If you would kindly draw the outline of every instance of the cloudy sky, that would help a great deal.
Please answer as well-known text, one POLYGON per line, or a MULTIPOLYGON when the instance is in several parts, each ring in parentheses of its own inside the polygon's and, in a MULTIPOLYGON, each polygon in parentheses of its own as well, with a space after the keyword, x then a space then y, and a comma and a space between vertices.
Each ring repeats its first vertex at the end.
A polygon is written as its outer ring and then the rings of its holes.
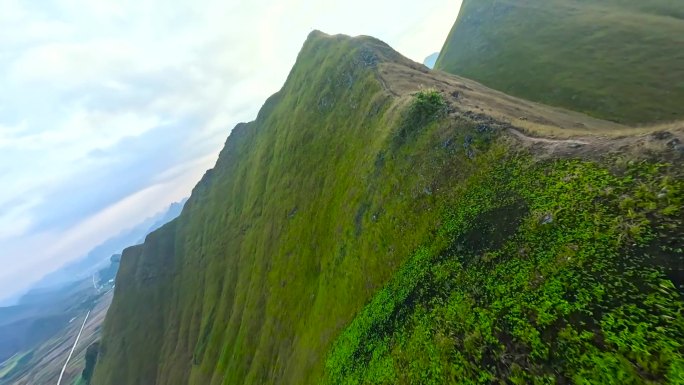
POLYGON ((379 0, 310 1, 298 0, 0 0, 0 207, 0 299, 20 292, 46 273, 82 255, 98 243, 187 195, 206 169, 212 167, 228 133, 237 122, 252 120, 265 99, 281 87, 305 38, 313 28, 332 33, 373 35, 383 40, 408 57, 420 62, 428 55, 439 50, 460 8, 459 0, 431 0, 413 1, 379 0))

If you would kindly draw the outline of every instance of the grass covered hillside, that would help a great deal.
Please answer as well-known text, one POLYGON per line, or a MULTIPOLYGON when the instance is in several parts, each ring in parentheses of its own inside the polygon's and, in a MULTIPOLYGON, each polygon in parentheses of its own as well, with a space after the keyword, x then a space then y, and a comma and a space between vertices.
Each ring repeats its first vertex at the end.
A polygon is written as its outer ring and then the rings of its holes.
POLYGON ((436 68, 472 79, 509 94, 550 105, 559 106, 626 124, 636 124, 680 120, 684 117, 684 1, 673 0, 464 0, 459 16, 441 52, 436 68))
POLYGON ((235 127, 215 165, 196 186, 180 217, 147 237, 145 244, 124 251, 92 385, 346 384, 536 383, 676 383, 684 377, 683 261, 682 156, 683 129, 611 140, 588 135, 614 126, 579 114, 538 106, 500 94, 468 80, 432 72, 400 56, 385 44, 370 37, 328 36, 315 31, 307 40, 283 88, 266 102, 255 121, 235 127), (587 136, 577 139, 538 139, 511 126, 522 110, 544 133, 581 126, 587 136))

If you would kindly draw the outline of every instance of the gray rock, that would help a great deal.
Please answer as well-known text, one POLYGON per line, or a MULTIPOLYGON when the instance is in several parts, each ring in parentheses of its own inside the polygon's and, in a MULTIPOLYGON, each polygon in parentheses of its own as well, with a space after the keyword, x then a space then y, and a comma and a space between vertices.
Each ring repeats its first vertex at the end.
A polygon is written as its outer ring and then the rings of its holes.
POLYGON ((468 149, 471 145, 473 143, 474 139, 472 136, 468 135, 467 134, 464 140, 464 144, 463 145, 464 149, 468 149))
POLYGON ((651 137, 656 140, 663 140, 671 138, 673 135, 673 134, 667 131, 659 131, 651 134, 651 137))
POLYGON ((493 131, 492 127, 485 124, 479 124, 476 128, 477 132, 480 133, 484 133, 493 131))
POLYGON ((366 67, 370 67, 373 68, 377 66, 379 60, 377 56, 374 52, 369 49, 363 49, 360 54, 360 57, 362 65, 366 67))
POLYGON ((679 145, 681 145, 681 141, 677 138, 673 138, 673 139, 667 142, 666 145, 668 147, 676 150, 679 145))
POLYGON ((673 147, 674 150, 683 155, 684 155, 684 145, 680 144, 677 145, 673 147))
POLYGON ((447 139, 444 143, 443 141, 443 148, 447 148, 451 145, 452 139, 453 138, 451 138, 447 139))

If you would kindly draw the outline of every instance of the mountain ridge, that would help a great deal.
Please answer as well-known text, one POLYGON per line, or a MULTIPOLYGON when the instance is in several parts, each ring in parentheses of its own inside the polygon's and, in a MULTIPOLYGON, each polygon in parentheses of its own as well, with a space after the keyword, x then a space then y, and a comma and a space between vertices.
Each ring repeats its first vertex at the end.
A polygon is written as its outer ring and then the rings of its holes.
MULTIPOLYGON (((376 65, 388 55, 397 55, 389 47, 373 38, 362 37, 354 42, 345 37, 338 36, 330 37, 319 32, 313 32, 307 40, 298 59, 298 63, 288 77, 283 89, 268 99, 254 122, 240 124, 231 133, 214 169, 208 171, 195 188, 179 220, 174 221, 149 236, 145 246, 165 249, 166 261, 158 260, 157 271, 152 275, 152 259, 144 247, 129 248, 124 253, 117 283, 115 299, 112 305, 112 311, 115 316, 123 312, 118 303, 121 299, 125 288, 134 285, 138 287, 135 296, 140 297, 148 290, 137 286, 142 282, 153 282, 172 272, 166 271, 170 264, 179 263, 177 252, 183 252, 172 248, 177 241, 172 233, 185 231, 183 222, 188 223, 203 215, 210 215, 202 205, 215 191, 219 183, 225 185, 227 180, 238 179, 243 181, 231 188, 237 191, 249 189, 254 191, 248 200, 244 200, 247 194, 240 194, 228 209, 242 225, 240 232, 229 236, 235 243, 250 242, 250 238, 261 237, 248 230, 252 222, 265 220, 262 215, 265 197, 275 192, 268 190, 268 180, 279 176, 271 172, 256 179, 247 177, 247 170, 240 170, 237 165, 243 165, 248 157, 256 162, 250 169, 269 170, 268 165, 275 155, 275 146, 283 149, 302 145, 307 146, 307 141, 295 140, 287 135, 287 129, 274 125, 277 120, 273 115, 283 116, 291 115, 293 111, 303 116, 326 116, 331 113, 340 120, 339 110, 342 103, 348 111, 358 108, 369 109, 368 115, 378 114, 383 107, 382 92, 379 84, 363 83, 373 87, 369 89, 353 88, 355 82, 375 76, 376 65), (269 131, 280 131, 282 141, 255 148, 256 144, 266 138, 262 133, 268 127, 260 126, 269 124, 269 131), (282 106, 284 93, 307 95, 318 95, 304 106, 299 100, 289 99, 286 107, 282 106), (331 65, 324 62, 333 63, 341 68, 333 77, 325 72, 331 65), (357 98, 378 100, 369 105, 363 104, 357 98), (313 92, 299 92, 301 87, 313 87, 313 92), (324 81, 312 83, 313 76, 324 81), (224 173, 224 178, 217 179, 218 172, 224 173), (227 170, 235 175, 231 177, 225 176, 227 170), (254 151, 249 157, 244 151, 254 151), (340 45, 330 50, 331 45, 340 45), (167 266, 163 271, 159 266, 167 266), (137 275, 137 280, 131 281, 137 275)), ((107 380, 113 383, 182 383, 186 378, 199 383, 218 381, 219 373, 213 374, 214 362, 222 356, 216 351, 218 345, 209 342, 224 333, 221 323, 205 319, 201 325, 196 323, 188 330, 190 334, 177 341, 198 338, 200 325, 209 339, 199 343, 195 349, 175 343, 176 338, 166 338, 163 344, 156 343, 151 356, 172 357, 166 362, 197 362, 205 365, 194 366, 192 371, 162 362, 157 369, 154 365, 137 371, 142 378, 122 378, 99 362, 95 374, 95 383, 102 382, 103 372, 107 370, 107 380)), ((205 303, 208 308, 215 308, 209 299, 224 296, 231 298, 221 302, 246 301, 256 304, 264 300, 255 291, 249 291, 251 298, 233 297, 225 291, 234 285, 236 271, 217 267, 218 276, 210 277, 217 282, 226 282, 226 287, 208 287, 203 290, 218 290, 217 294, 210 294, 182 289, 194 283, 188 282, 173 285, 180 291, 196 297, 192 302, 205 303), (226 271, 229 277, 221 278, 221 271, 226 271)), ((223 318, 225 323, 245 325, 234 328, 233 337, 223 337, 247 348, 245 337, 237 335, 246 333, 247 324, 257 328, 264 316, 252 314, 249 321, 240 322, 242 310, 238 305, 233 313, 223 310, 212 318, 223 318)), ((269 212, 270 219, 277 223, 287 220, 289 211, 296 220, 305 215, 302 202, 292 202, 291 198, 281 197, 290 202, 290 208, 279 219, 273 218, 274 212, 269 212)), ((248 378, 249 360, 238 355, 230 360, 235 378, 248 378)), ((163 321, 169 317, 156 318, 156 323, 163 325, 164 334, 182 333, 189 325, 178 325, 179 330, 163 321)), ((299 175, 300 180, 306 181, 314 192, 325 179, 322 175, 312 177, 299 175)), ((265 260, 253 266, 258 282, 269 281, 263 274, 265 260)), ((282 159, 284 171, 299 172, 297 168, 289 168, 287 164, 294 166, 294 159, 282 159)), ((143 341, 155 337, 139 324, 140 336, 143 341)), ((241 265, 252 263, 241 258, 234 258, 231 262, 239 271, 241 265)), ((121 362, 108 368, 118 367, 117 371, 124 374, 130 362, 121 362)), ((105 337, 104 344, 104 361, 112 348, 105 337)), ((332 135, 332 127, 318 122, 318 127, 332 135)), ((115 321, 114 317, 108 317, 105 327, 105 334, 115 321)), ((150 294, 154 299, 164 289, 156 288, 150 294)), ((271 224, 266 232, 274 235, 278 232, 271 224)), ((197 309, 195 310, 214 314, 220 310, 197 309)), ((165 312, 162 306, 155 314, 162 316, 165 312)), ((162 281, 161 287, 170 289, 169 283, 162 281)), ((330 155, 318 153, 322 160, 330 155)), ((257 367, 252 369, 252 377, 258 371, 257 367)), ((189 263, 202 263, 199 258, 189 263)), ((263 361, 270 361, 274 358, 263 357, 263 361)), ((232 243, 226 239, 219 243, 232 243)), ((268 344, 267 340, 262 340, 261 344, 268 344)), ((297 162, 305 160, 299 156, 297 162)), ((158 301, 156 307, 165 302, 158 301)), ((281 157, 288 152, 280 152, 281 157)), ((259 343, 253 340, 250 345, 259 343)))
MULTIPOLYGON (((266 101, 254 122, 239 124, 230 134, 214 168, 205 173, 179 217, 148 236, 144 244, 124 250, 112 305, 108 317, 92 384, 262 384, 349 383, 410 383, 412 372, 405 364, 399 332, 409 333, 425 298, 441 299, 442 288, 453 284, 454 271, 467 271, 519 258, 523 274, 492 297, 508 290, 540 296, 554 304, 577 289, 601 294, 592 280, 584 275, 558 296, 546 297, 533 290, 547 288, 529 261, 536 257, 551 276, 591 263, 590 252, 571 243, 588 236, 586 219, 610 212, 620 195, 591 187, 595 182, 608 189, 642 182, 648 192, 634 198, 645 206, 619 206, 682 230, 671 218, 681 214, 681 204, 668 209, 655 197, 666 184, 668 201, 681 202, 681 176, 666 165, 649 172, 648 157, 659 153, 681 163, 681 155, 648 131, 618 151, 629 149, 644 168, 630 169, 634 180, 615 179, 608 166, 582 159, 583 151, 595 143, 513 136, 511 128, 563 135, 582 133, 596 139, 596 127, 603 133, 630 128, 506 96, 471 81, 434 72, 399 55, 384 43, 369 37, 354 38, 311 33, 282 89, 266 101), (554 265, 556 255, 538 255, 540 238, 562 254, 554 265), (561 229, 552 223, 572 229, 573 239, 549 238, 561 229), (529 244, 509 243, 517 230, 529 244), (492 237, 478 243, 478 230, 492 237), (550 197, 562 192, 557 208, 550 197), (505 216, 501 229, 491 220, 505 216)), ((495 353, 480 329, 455 332, 454 342, 469 340, 466 376, 478 375, 477 349, 495 353)), ((499 324, 514 351, 528 349, 542 356, 544 342, 499 324)), ((533 335, 539 319, 563 322, 569 315, 549 309, 546 318, 512 318, 533 335)), ((637 242, 641 224, 617 222, 609 234, 637 242)), ((655 367, 674 371, 681 358, 666 349, 655 367)), ((438 361, 415 360, 415 371, 429 374, 438 383, 448 380, 428 366, 438 361)), ((413 352, 444 348, 436 341, 411 337, 424 345, 413 352)), ((480 314, 494 306, 483 301, 481 308, 463 306, 463 314, 480 314)), ((604 249, 612 257, 621 244, 587 238, 614 248, 604 249)), ((647 337, 668 344, 673 337, 659 332, 647 337)), ((499 372, 487 374, 523 378, 502 365, 499 372)), ((594 345, 569 339, 570 346, 587 350, 594 345)), ((535 366, 520 368, 540 377, 548 374, 535 366)), ((655 314, 676 316, 669 303, 655 314)), ((645 289, 652 290, 653 281, 637 276, 645 289)), ((670 131, 668 139, 682 137, 682 127, 670 131)), ((675 339, 683 330, 668 322, 675 339)), ((669 299, 678 287, 661 288, 669 299)), ((624 360, 638 360, 627 347, 624 360)), ((620 357, 615 348, 608 347, 609 358, 620 357)), ((559 376, 573 376, 572 368, 564 368, 559 376)), ((463 287, 475 290, 469 275, 463 287)), ((606 257, 605 265, 612 268, 616 260, 606 257)), ((608 215, 596 225, 608 226, 608 215)), ((614 168, 636 167, 610 163, 614 168)), ((429 325, 442 332, 437 321, 429 325)), ((516 316, 529 310, 516 308, 516 316)))

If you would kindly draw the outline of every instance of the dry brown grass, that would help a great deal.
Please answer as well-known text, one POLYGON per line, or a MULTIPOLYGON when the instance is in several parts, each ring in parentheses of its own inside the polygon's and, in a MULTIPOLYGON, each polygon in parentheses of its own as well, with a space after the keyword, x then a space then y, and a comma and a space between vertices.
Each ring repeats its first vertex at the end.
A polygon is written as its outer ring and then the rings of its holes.
POLYGON ((532 148, 536 153, 552 156, 571 156, 575 155, 592 157, 609 155, 631 157, 655 157, 667 160, 678 160, 682 158, 681 153, 674 151, 668 143, 677 137, 684 144, 684 121, 646 126, 629 126, 595 118, 579 113, 555 107, 548 106, 514 97, 492 89, 474 81, 439 71, 431 71, 417 63, 405 59, 397 63, 382 64, 379 71, 382 82, 388 92, 401 97, 410 95, 422 89, 429 88, 438 90, 445 96, 452 107, 459 113, 468 112, 491 117, 503 125, 523 135, 511 135, 515 140, 522 141, 524 146, 532 148), (653 133, 664 131, 671 133, 665 138, 659 138, 653 133), (583 143, 579 146, 573 139, 583 143))

